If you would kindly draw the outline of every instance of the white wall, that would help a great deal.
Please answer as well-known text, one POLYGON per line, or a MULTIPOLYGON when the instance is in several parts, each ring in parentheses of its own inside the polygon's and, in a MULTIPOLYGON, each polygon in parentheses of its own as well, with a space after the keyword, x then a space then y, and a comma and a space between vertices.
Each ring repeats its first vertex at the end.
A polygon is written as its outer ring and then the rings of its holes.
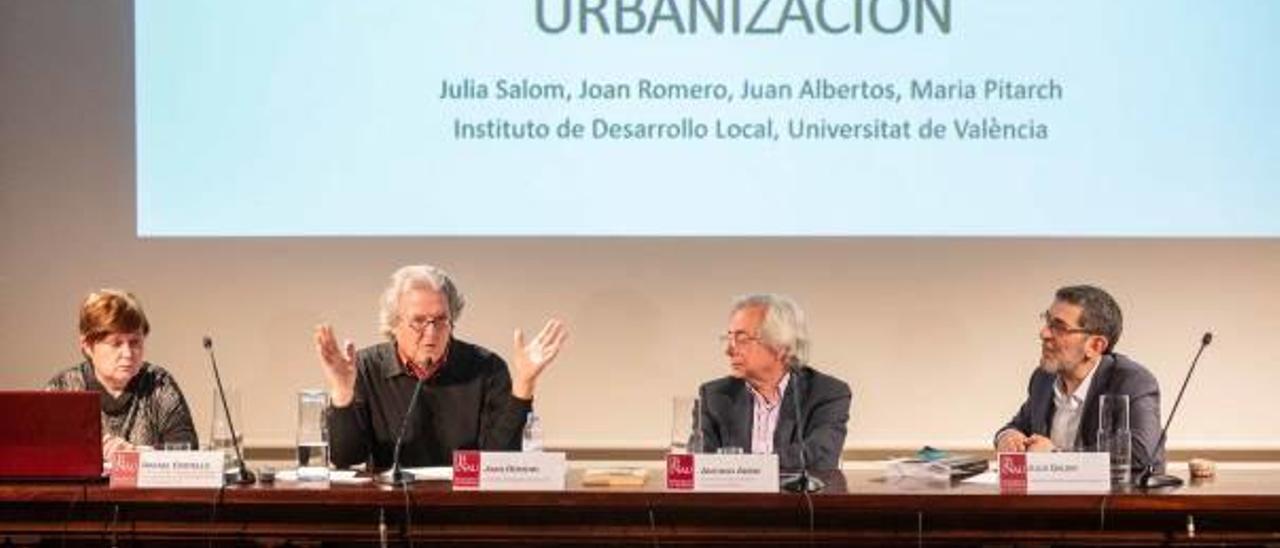
MULTIPOLYGON (((1280 383, 1280 241, 1007 239, 442 239, 413 238, 141 240, 135 239, 131 3, 127 1, 9 0, 0 7, 0 389, 38 387, 58 369, 76 363, 76 306, 87 291, 104 286, 127 287, 142 298, 154 326, 147 357, 173 371, 189 396, 202 436, 208 432, 212 380, 199 344, 205 332, 215 336, 225 379, 243 392, 249 443, 289 445, 292 441, 295 390, 323 382, 310 343, 311 327, 327 320, 361 344, 376 342, 376 299, 389 273, 398 265, 428 261, 451 270, 470 299, 458 335, 508 354, 512 327, 535 329, 549 313, 565 317, 573 330, 570 347, 544 379, 537 404, 552 446, 628 448, 662 445, 669 431, 670 399, 725 371, 715 337, 724 327, 728 303, 735 294, 761 290, 789 293, 809 309, 816 366, 850 381, 854 391, 849 447, 985 446, 991 432, 1010 416, 1023 397, 1027 375, 1036 362, 1038 317, 1058 285, 1093 281, 1113 291, 1125 309, 1127 326, 1120 349, 1147 364, 1160 379, 1169 406, 1201 332, 1211 328, 1217 335, 1188 394, 1170 443, 1173 448, 1279 448, 1280 428, 1273 393, 1280 383)), ((1063 189, 1063 211, 1087 215, 1087 199, 1063 189)))

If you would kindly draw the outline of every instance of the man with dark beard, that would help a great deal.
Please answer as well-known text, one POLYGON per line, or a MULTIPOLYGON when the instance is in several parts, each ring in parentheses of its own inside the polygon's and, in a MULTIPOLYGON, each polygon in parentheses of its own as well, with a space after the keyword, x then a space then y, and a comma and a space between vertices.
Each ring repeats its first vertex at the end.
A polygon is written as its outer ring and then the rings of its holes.
POLYGON ((1096 451, 1099 422, 1099 400, 1101 395, 1129 395, 1132 439, 1132 470, 1139 471, 1152 464, 1159 472, 1164 467, 1164 450, 1157 447, 1160 434, 1160 393, 1157 380, 1146 368, 1126 356, 1113 352, 1122 330, 1122 313, 1116 301, 1102 289, 1086 285, 1059 288, 1051 306, 1043 315, 1044 323, 1039 332, 1042 353, 1040 365, 1031 376, 1027 398, 1013 419, 996 434, 994 441, 998 452, 1051 451, 1096 451))

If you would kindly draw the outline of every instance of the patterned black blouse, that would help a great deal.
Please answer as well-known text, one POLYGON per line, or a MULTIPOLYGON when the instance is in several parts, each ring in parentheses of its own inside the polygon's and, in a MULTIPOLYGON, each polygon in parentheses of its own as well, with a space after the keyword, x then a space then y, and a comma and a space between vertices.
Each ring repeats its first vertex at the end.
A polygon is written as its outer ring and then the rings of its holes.
POLYGON ((47 383, 46 390, 59 391, 95 391, 101 395, 103 433, 118 436, 135 445, 151 446, 158 449, 168 442, 188 442, 193 450, 198 448, 198 439, 187 403, 173 376, 159 366, 145 362, 118 398, 110 395, 95 377, 91 363, 85 362, 60 372, 47 383))

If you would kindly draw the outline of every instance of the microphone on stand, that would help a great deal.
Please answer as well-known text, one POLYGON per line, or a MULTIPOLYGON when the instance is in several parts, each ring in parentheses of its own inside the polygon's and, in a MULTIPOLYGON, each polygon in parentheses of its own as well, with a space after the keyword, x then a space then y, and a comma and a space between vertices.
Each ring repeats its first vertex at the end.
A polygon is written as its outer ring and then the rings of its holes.
POLYGON ((793 409, 795 416, 801 469, 796 475, 787 477, 781 482, 781 487, 788 491, 800 493, 812 493, 822 491, 825 487, 825 483, 819 478, 810 474, 807 468, 807 459, 805 439, 805 425, 800 401, 801 395, 802 368, 798 363, 790 366, 792 379, 790 383, 793 393, 793 409))
POLYGON ((232 440, 239 467, 238 477, 234 483, 241 485, 253 484, 257 478, 248 468, 244 460, 240 444, 240 439, 235 430, 219 371, 213 349, 213 342, 211 337, 207 335, 203 337, 203 346, 208 355, 215 378, 215 382, 232 440))
MULTIPOLYGON (((1209 332, 1205 332, 1202 337, 1201 342, 1180 389, 1174 405, 1167 420, 1155 449, 1152 454, 1153 458, 1160 453, 1166 441, 1168 430, 1173 420, 1181 400, 1203 351, 1212 342, 1213 334, 1209 332)), ((1183 480, 1177 476, 1156 473, 1154 463, 1149 463, 1137 479, 1137 486, 1147 489, 1155 489, 1167 487, 1176 487, 1183 485, 1183 480)))
MULTIPOLYGON (((402 419, 393 452, 393 463, 391 468, 386 474, 378 475, 378 481, 384 484, 401 486, 414 481, 413 475, 403 470, 400 461, 402 445, 410 419, 416 407, 416 403, 427 378, 425 376, 418 379, 405 414, 402 419)), ((430 372, 432 364, 429 357, 424 364, 424 369, 430 372)))

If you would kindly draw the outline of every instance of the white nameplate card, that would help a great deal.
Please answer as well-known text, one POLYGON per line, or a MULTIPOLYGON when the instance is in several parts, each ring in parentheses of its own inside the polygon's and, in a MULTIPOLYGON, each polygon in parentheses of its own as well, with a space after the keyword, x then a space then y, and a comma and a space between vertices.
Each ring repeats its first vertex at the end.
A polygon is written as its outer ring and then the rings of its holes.
POLYGON ((113 488, 218 488, 223 486, 224 453, 220 451, 121 451, 114 455, 110 475, 109 486, 113 488))
POLYGON ((666 461, 668 490, 686 490, 698 492, 725 492, 770 493, 779 491, 779 469, 777 454, 668 454, 666 461))
POLYGON ((1111 488, 1109 454, 1102 452, 1031 452, 1027 453, 1002 453, 998 454, 1000 486, 1002 492, 1109 492, 1111 488))
POLYGON ((453 455, 453 466, 452 487, 457 490, 504 491, 564 491, 566 483, 566 458, 563 452, 501 452, 455 451, 453 455))

